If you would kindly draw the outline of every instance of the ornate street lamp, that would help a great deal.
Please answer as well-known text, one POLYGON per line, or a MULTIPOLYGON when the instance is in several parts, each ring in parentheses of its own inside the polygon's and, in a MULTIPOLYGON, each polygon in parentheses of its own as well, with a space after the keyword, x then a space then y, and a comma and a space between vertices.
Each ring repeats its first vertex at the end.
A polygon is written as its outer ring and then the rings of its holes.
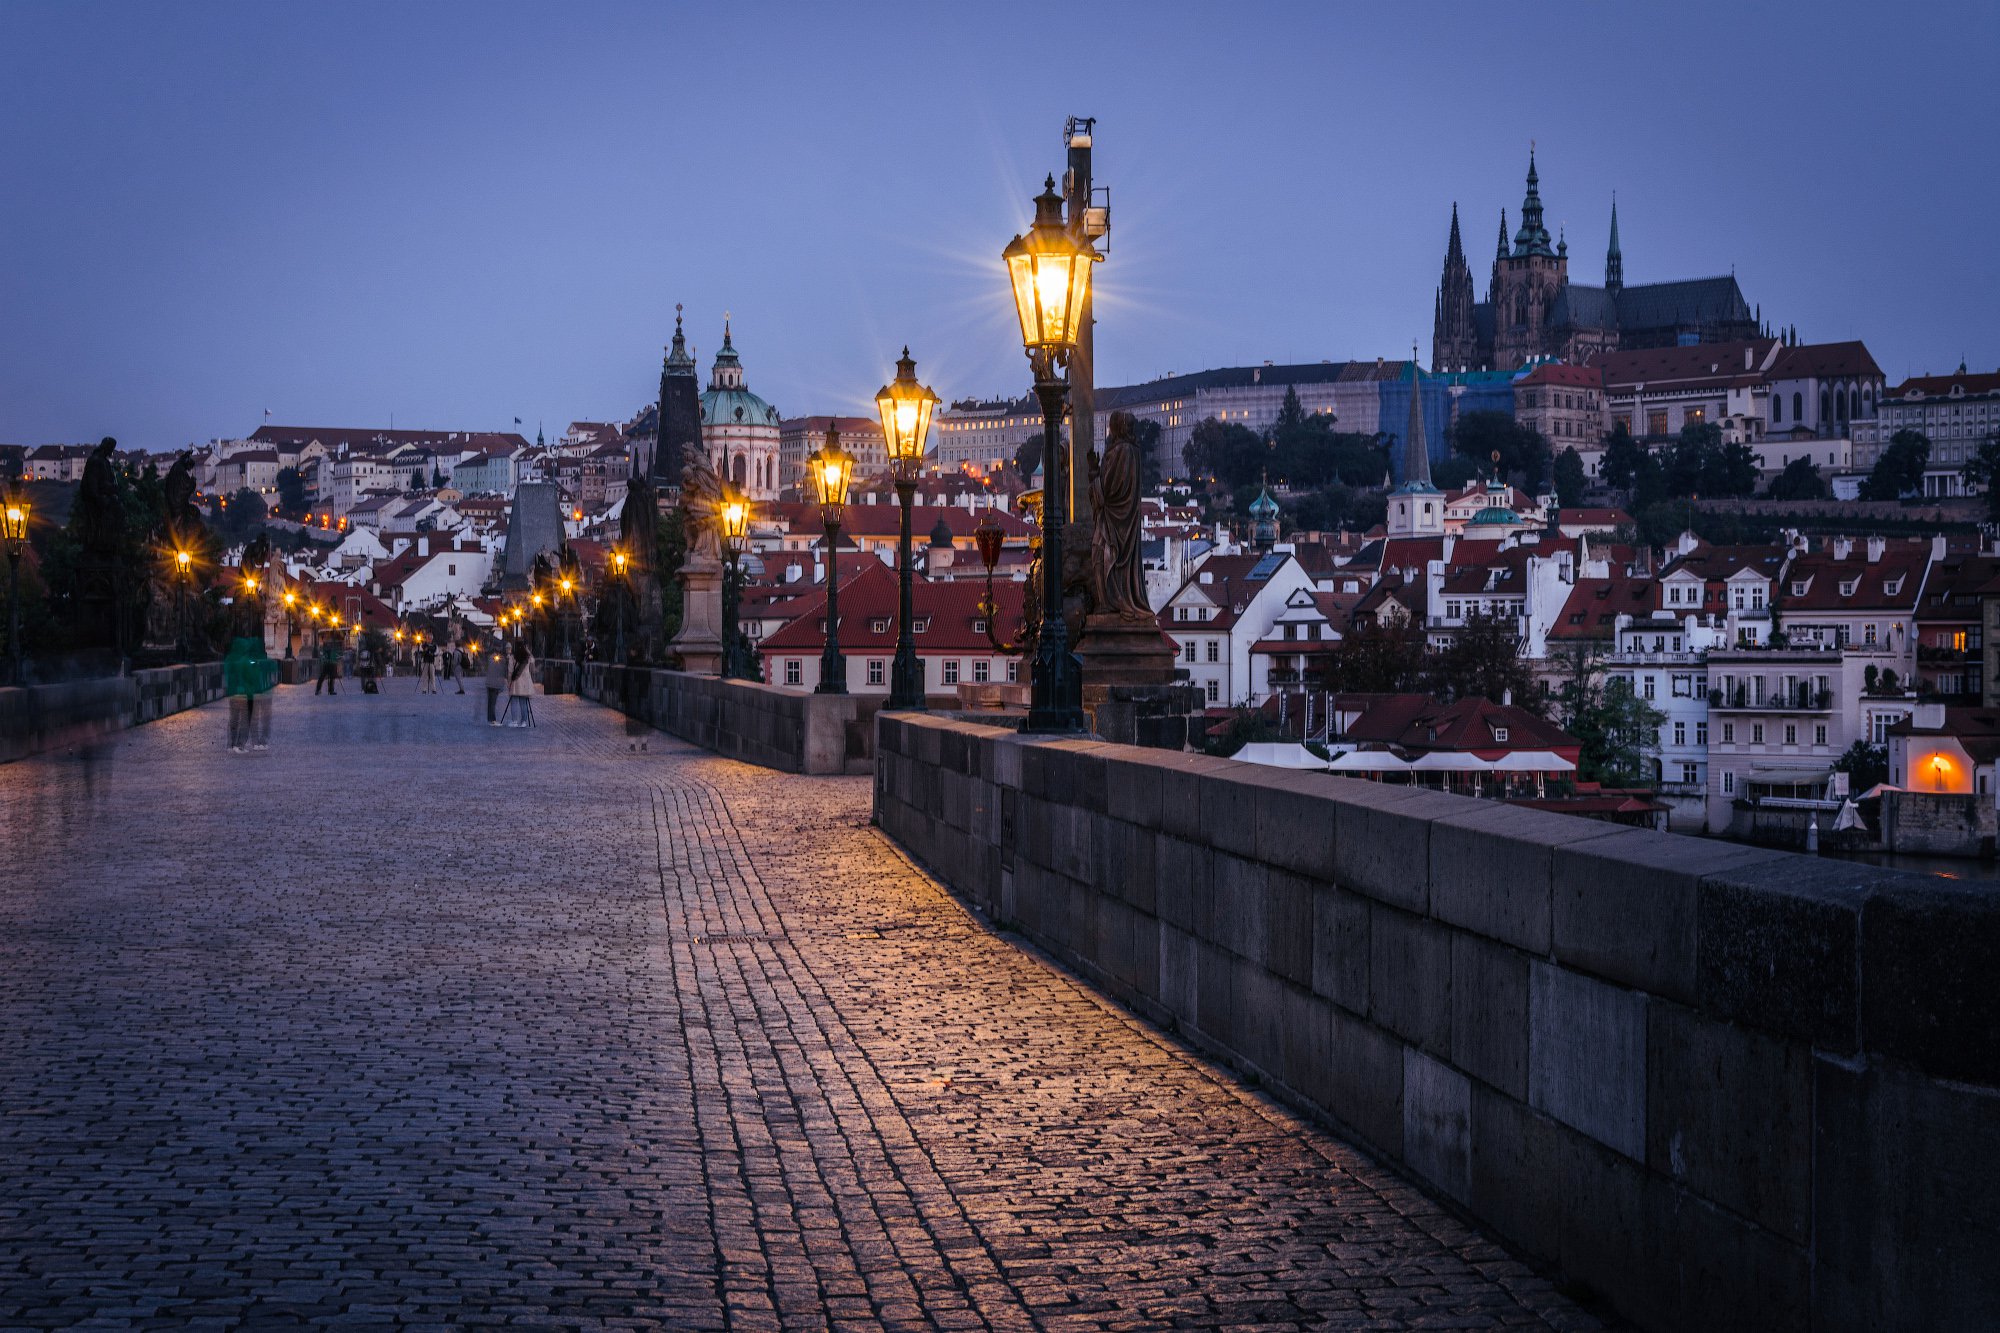
POLYGON ((0 511, 0 538, 4 538, 9 561, 9 638, 10 668, 9 683, 17 687, 23 684, 22 656, 20 642, 19 591, 19 566, 25 543, 31 508, 17 481, 11 488, 0 511))
POLYGON ((837 426, 829 426, 825 445, 808 460, 808 472, 821 509, 827 552, 827 609, 826 638, 821 660, 820 680, 814 692, 825 694, 847 694, 846 665, 838 644, 839 621, 837 600, 838 584, 838 535, 848 494, 854 459, 841 448, 837 426))
POLYGON ((614 548, 610 553, 609 560, 612 576, 615 581, 616 619, 613 665, 625 666, 625 604, 630 593, 629 578, 629 559, 622 550, 614 548))
POLYGON ((1033 637, 1025 623, 1021 635, 1006 643, 1000 639, 995 628, 998 610, 994 595, 994 574, 1004 546, 1005 533, 995 520, 990 507, 974 530, 974 543, 985 570, 985 592, 977 607, 984 621, 986 637, 996 652, 1012 655, 1033 647, 1033 637))
POLYGON ((1041 622, 1037 633, 1028 732, 1075 732, 1084 730, 1081 664, 1070 650, 1063 611, 1062 540, 1070 517, 1068 461, 1059 433, 1069 386, 1057 369, 1067 365, 1087 310, 1092 268, 1099 256, 1087 241, 1073 235, 1063 224, 1061 197, 1055 193, 1052 175, 1035 201, 1036 217, 1027 234, 1016 236, 1003 251, 1026 352, 1030 359, 1043 416, 1044 505, 1041 622))
POLYGON ((289 588, 284 591, 282 598, 286 616, 287 636, 285 657, 288 661, 294 659, 294 646, 296 593, 289 588))
POLYGON ((186 592, 192 578, 192 553, 184 549, 176 549, 174 555, 176 567, 178 655, 184 659, 188 653, 188 633, 186 607, 186 592))
POLYGON ((917 382, 913 362, 906 345, 894 381, 877 392, 876 400, 901 510, 899 546, 899 627, 887 707, 894 709, 921 710, 925 705, 923 670, 914 645, 912 595, 912 505, 933 409, 940 399, 933 391, 917 382))
POLYGON ((559 579, 559 588, 569 601, 571 610, 563 610, 559 604, 556 609, 556 613, 563 623, 563 657, 566 662, 571 660, 573 656, 572 647, 571 622, 577 601, 576 592, 576 581, 567 574, 559 579))
POLYGON ((751 505, 731 488, 718 512, 722 548, 726 563, 723 582, 724 640, 719 674, 726 679, 756 679, 760 677, 749 668, 739 630, 741 579, 740 559, 743 551, 751 514, 751 505))

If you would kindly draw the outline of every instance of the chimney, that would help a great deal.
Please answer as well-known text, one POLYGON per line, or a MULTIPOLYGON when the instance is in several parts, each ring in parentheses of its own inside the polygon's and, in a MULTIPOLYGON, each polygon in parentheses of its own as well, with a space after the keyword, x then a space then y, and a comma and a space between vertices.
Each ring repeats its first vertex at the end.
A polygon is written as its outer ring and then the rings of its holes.
POLYGON ((1869 563, 1878 563, 1883 554, 1886 544, 1885 539, 1879 536, 1870 536, 1866 542, 1866 558, 1869 563))
POLYGON ((1853 548, 1852 538, 1843 536, 1835 538, 1833 545, 1833 555, 1836 560, 1846 560, 1851 556, 1853 548))

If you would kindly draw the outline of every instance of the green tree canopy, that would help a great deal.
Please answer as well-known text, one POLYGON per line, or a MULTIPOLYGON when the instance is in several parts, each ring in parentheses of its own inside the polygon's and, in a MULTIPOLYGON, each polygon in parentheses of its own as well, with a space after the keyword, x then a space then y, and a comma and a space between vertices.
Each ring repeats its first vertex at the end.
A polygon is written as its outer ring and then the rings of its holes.
POLYGON ((1621 419, 1607 438, 1600 466, 1600 476, 1606 485, 1622 490, 1631 490, 1637 486, 1646 461, 1650 459, 1650 452, 1630 434, 1625 422, 1621 419))
POLYGON ((1892 501, 1921 490, 1923 475, 1931 454, 1932 444, 1920 431, 1904 430, 1896 432, 1883 450, 1862 489, 1861 496, 1865 500, 1892 501))
POLYGON ((1580 455, 1574 446, 1568 446, 1556 455, 1553 466, 1553 483, 1558 505, 1564 508, 1573 508, 1581 505, 1583 494, 1587 484, 1587 474, 1580 455))
POLYGON ((1496 411, 1465 412, 1448 430, 1453 452, 1472 460, 1477 467, 1490 467, 1493 454, 1498 453, 1500 473, 1503 478, 1515 481, 1531 493, 1538 493, 1546 483, 1551 460, 1549 443, 1534 429, 1516 422, 1508 413, 1496 411))
POLYGON ((276 484, 279 513, 287 517, 294 517, 304 514, 307 505, 306 492, 303 478, 296 467, 280 468, 276 477, 276 484))
POLYGON ((1988 523, 2000 523, 2000 483, 2000 455, 2000 432, 1988 436, 1978 447, 1974 455, 1961 470, 1961 479, 1968 489, 1983 490, 1986 499, 1987 519, 1988 523))
POLYGON ((1810 457, 1802 456, 1790 461, 1780 475, 1772 480, 1768 492, 1771 498, 1778 500, 1813 500, 1826 498, 1830 490, 1810 457))
POLYGON ((1430 657, 1429 686, 1433 696, 1449 701, 1478 696, 1497 703, 1529 698, 1534 676, 1521 657, 1519 631, 1514 617, 1481 613, 1469 617, 1448 648, 1430 657))
POLYGON ((1389 693, 1413 691, 1422 687, 1426 651, 1421 635, 1400 627, 1380 627, 1372 618, 1352 625, 1338 645, 1315 661, 1329 688, 1352 692, 1389 693))

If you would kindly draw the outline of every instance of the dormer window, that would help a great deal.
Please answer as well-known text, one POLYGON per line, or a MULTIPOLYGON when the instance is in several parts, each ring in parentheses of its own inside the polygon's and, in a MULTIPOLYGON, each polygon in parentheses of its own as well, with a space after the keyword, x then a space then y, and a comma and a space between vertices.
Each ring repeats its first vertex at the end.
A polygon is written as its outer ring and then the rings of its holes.
POLYGON ((920 618, 914 620, 912 626, 912 632, 919 634, 924 633, 928 630, 929 624, 928 617, 920 618))
POLYGON ((1854 594, 1858 586, 1858 579, 1848 579, 1841 582, 1839 586, 1839 592, 1842 597, 1848 597, 1854 594))
POLYGON ((1806 595, 1809 585, 1809 581, 1799 580, 1794 580, 1791 585, 1791 591, 1794 596, 1802 596, 1806 595))
POLYGON ((1493 738, 1496 743, 1506 743, 1509 739, 1509 728, 1498 726, 1494 726, 1492 729, 1493 738))
POLYGON ((875 618, 870 621, 870 633, 880 634, 888 632, 889 624, 887 618, 875 618))
POLYGON ((1899 595, 1904 580, 1900 577, 1893 580, 1885 581, 1884 586, 1885 596, 1892 597, 1899 595))

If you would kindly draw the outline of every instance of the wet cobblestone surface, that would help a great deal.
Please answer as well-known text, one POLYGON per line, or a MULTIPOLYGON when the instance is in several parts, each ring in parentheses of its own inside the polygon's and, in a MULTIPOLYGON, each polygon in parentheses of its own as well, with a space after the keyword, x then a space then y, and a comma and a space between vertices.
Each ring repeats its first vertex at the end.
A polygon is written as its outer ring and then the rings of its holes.
POLYGON ((280 691, 270 753, 228 754, 220 707, 163 720, 94 747, 0 768, 0 1328, 237 1328, 419 1326, 726 1329, 1596 1328, 1543 1279, 1372 1160, 1243 1088, 968 915, 869 826, 867 779, 796 779, 724 761, 657 735, 637 754, 618 716, 563 698, 539 700, 537 730, 489 730, 475 695, 418 696, 401 680, 383 697, 280 691))

